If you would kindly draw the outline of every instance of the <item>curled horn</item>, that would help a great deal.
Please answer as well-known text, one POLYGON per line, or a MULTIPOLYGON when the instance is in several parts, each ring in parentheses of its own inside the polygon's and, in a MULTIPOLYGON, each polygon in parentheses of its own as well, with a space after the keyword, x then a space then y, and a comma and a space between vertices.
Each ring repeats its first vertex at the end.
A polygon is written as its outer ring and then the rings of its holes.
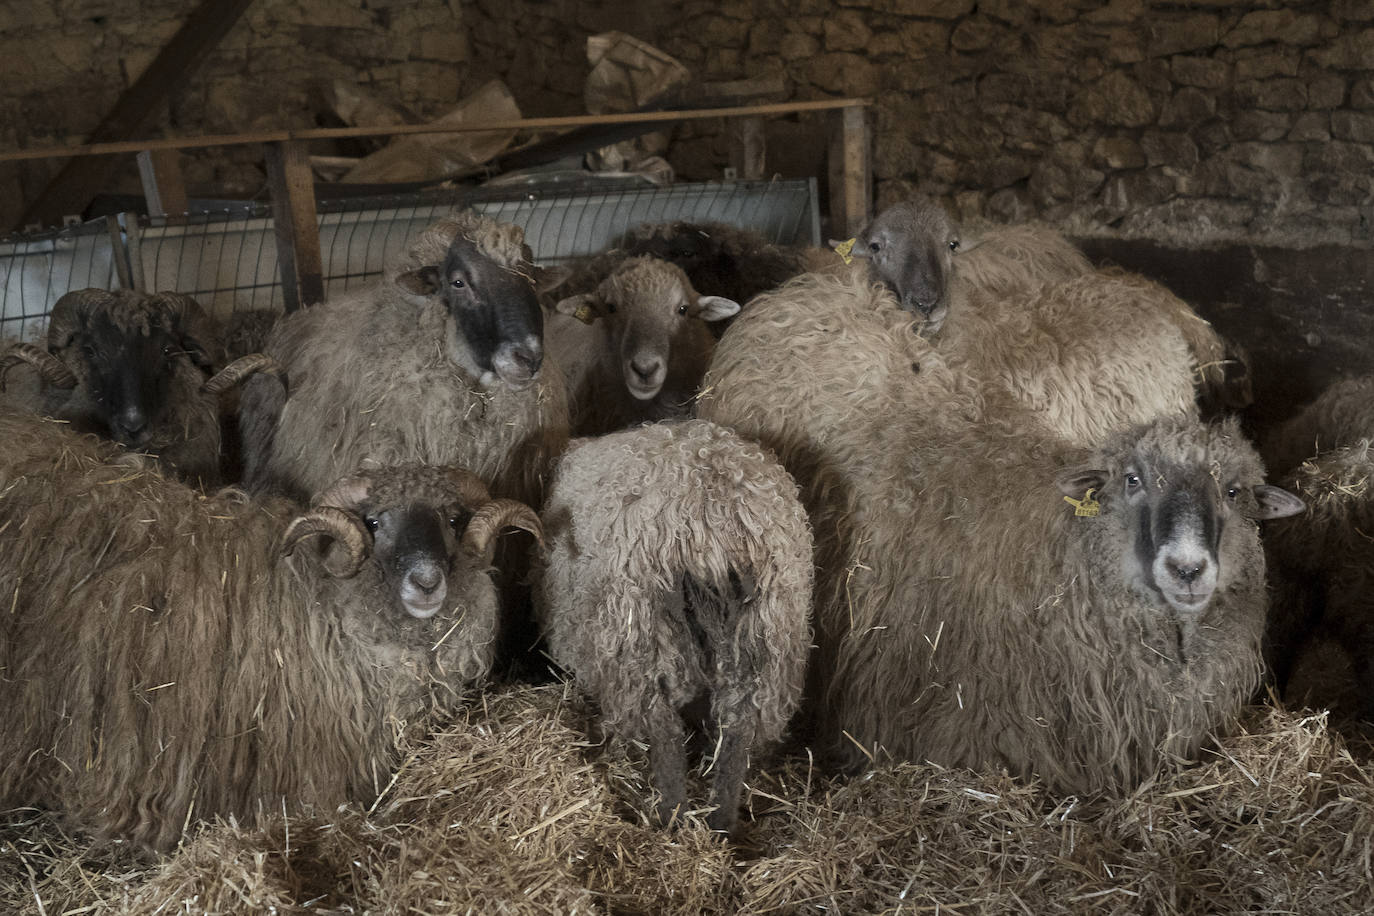
POLYGON ((372 485, 371 479, 365 475, 358 474, 341 478, 319 493, 311 501, 314 507, 334 507, 349 511, 356 511, 366 499, 372 485))
POLYGON ((536 513, 529 507, 515 500, 502 498, 489 501, 476 512, 470 521, 463 536, 462 545, 468 552, 489 562, 491 558, 492 540, 505 527, 515 527, 531 533, 542 546, 543 542, 542 526, 536 513))
POLYGON ((5 379, 10 369, 21 363, 28 363, 36 369, 42 379, 57 388, 66 389, 74 388, 77 383, 76 377, 64 363, 50 353, 32 344, 26 343, 18 343, 11 346, 0 360, 0 391, 5 390, 5 379))
POLYGON ((62 349, 69 345, 73 336, 85 325, 92 312, 115 301, 116 297, 112 292, 97 288, 88 288, 69 292, 58 299, 51 312, 47 333, 49 351, 62 349))
POLYGON ((452 487, 454 493, 458 500, 465 508, 476 511, 492 500, 487 486, 477 475, 465 469, 450 467, 443 469, 443 476, 452 487))
POLYGON ((327 558, 325 562, 327 571, 337 578, 350 578, 358 572, 368 555, 370 538, 361 520, 342 509, 329 506, 322 506, 294 519, 288 526, 283 536, 282 553, 285 557, 291 555, 298 544, 307 539, 316 536, 324 536, 332 539, 344 548, 346 554, 345 563, 339 564, 327 558))
POLYGON ((254 374, 260 372, 278 378, 284 390, 289 392, 286 371, 273 357, 263 353, 253 353, 239 358, 225 367, 204 383, 203 389, 206 393, 217 395, 241 383, 254 374))
POLYGON ((196 364, 202 367, 209 367, 219 363, 224 358, 219 342, 220 336, 218 326, 195 299, 185 294, 174 291, 162 291, 155 294, 153 298, 164 306, 171 320, 171 327, 186 348, 188 354, 196 364))

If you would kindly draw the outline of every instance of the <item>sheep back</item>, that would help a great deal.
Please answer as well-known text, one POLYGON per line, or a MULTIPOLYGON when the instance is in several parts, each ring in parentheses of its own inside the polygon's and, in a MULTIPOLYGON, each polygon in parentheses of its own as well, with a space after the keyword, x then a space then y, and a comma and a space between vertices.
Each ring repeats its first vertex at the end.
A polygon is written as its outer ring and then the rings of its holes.
POLYGON ((1295 415, 1269 432, 1263 439, 1261 448, 1267 465, 1275 474, 1283 475, 1298 468, 1304 461, 1326 451, 1354 444, 1361 439, 1374 437, 1374 374, 1341 380, 1331 385, 1295 415))

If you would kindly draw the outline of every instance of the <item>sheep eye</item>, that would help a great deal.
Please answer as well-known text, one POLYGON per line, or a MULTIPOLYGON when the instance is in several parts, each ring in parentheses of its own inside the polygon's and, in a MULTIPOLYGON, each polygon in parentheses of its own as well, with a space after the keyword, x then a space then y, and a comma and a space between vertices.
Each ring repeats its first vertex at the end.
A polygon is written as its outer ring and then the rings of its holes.
POLYGON ((1240 490, 1237 486, 1233 485, 1227 488, 1227 499, 1234 500, 1239 496, 1240 490))
POLYGON ((606 311, 610 314, 615 314, 617 310, 615 304, 608 302, 605 305, 606 311))
POLYGON ((950 251, 953 252, 958 250, 960 246, 959 240, 955 239, 949 241, 948 246, 950 251))
POLYGON ((162 348, 162 353, 164 357, 171 357, 173 352, 171 345, 164 345, 162 348))
POLYGON ((452 288, 459 289, 463 288, 466 285, 461 277, 456 277, 451 280, 451 284, 452 288))
POLYGON ((463 520, 460 515, 454 514, 449 517, 448 522, 451 527, 456 531, 460 530, 463 526, 463 520))
POLYGON ((871 252, 876 253, 880 251, 881 245, 877 242, 870 242, 868 247, 871 252))
POLYGON ((688 311, 688 306, 685 304, 680 304, 677 309, 677 315, 686 315, 688 311))
POLYGON ((365 517, 364 522, 365 526, 369 532, 376 532, 380 525, 379 520, 374 517, 365 517))
POLYGON ((1141 485, 1141 480, 1138 475, 1129 472, 1125 477, 1126 486, 1128 490, 1133 490, 1138 489, 1141 485))

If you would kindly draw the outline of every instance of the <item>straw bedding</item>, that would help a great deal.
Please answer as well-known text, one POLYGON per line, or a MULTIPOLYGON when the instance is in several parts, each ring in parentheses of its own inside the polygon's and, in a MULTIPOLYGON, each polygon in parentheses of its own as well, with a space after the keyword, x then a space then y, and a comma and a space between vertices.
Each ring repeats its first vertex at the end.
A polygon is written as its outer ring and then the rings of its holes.
POLYGON ((29 914, 90 913, 766 913, 1367 913, 1374 909, 1374 770, 1368 733, 1333 730, 1325 715, 1252 707, 1237 730, 1199 763, 1148 784, 1126 799, 1067 799, 1004 776, 882 762, 855 777, 825 776, 798 753, 756 761, 748 803, 754 817, 734 850, 709 834, 695 814, 674 834, 654 829, 640 751, 599 741, 590 709, 565 685, 505 688, 476 699, 455 721, 406 751, 394 781, 371 811, 350 807, 287 819, 267 811, 253 824, 216 823, 192 831, 176 853, 160 861, 142 860, 119 846, 97 847, 40 811, 16 810, 0 816, 0 912, 29 914))

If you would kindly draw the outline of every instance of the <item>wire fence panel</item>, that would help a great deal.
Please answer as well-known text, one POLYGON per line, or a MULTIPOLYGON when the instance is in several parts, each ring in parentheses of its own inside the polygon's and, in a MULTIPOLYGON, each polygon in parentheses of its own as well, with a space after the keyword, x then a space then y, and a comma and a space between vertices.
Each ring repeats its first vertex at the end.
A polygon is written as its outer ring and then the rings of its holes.
MULTIPOLYGON (((608 248, 641 223, 677 220, 723 222, 756 230, 775 243, 819 245, 819 212, 815 180, 701 183, 656 187, 618 185, 550 191, 530 188, 464 189, 319 203, 319 232, 326 299, 373 280, 416 233, 458 208, 472 207, 497 220, 522 226, 537 263, 555 263, 608 248)), ((93 286, 112 288, 120 281, 114 266, 116 257, 127 257, 130 284, 145 290, 174 290, 190 295, 219 318, 247 309, 282 309, 283 303, 273 222, 266 204, 155 219, 124 217, 120 251, 114 251, 105 221, 87 224, 50 239, 36 237, 0 244, 0 270, 6 270, 0 332, 12 337, 36 335, 54 301, 68 290, 93 286)))
POLYGON ((47 316, 58 299, 70 290, 94 287, 113 288, 118 284, 115 259, 124 253, 117 250, 105 219, 45 232, 14 236, 0 241, 0 335, 0 339, 39 340, 46 328, 47 316))

